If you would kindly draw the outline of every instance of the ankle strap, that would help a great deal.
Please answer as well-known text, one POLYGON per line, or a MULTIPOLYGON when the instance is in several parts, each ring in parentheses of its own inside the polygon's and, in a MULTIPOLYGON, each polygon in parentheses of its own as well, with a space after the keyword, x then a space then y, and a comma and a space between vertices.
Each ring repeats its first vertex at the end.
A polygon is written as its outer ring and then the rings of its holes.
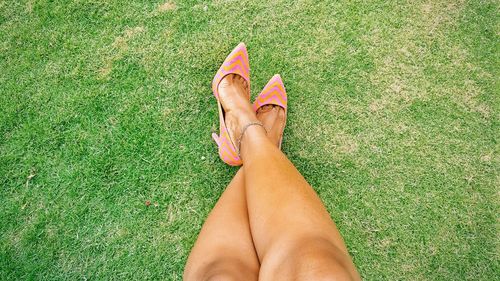
POLYGON ((247 129, 251 126, 257 125, 262 127, 266 132, 267 135, 267 131, 264 126, 261 122, 252 122, 247 124, 246 124, 241 131, 241 133, 239 138, 237 142, 238 149, 237 154, 238 152, 238 157, 242 158, 241 157, 240 152, 241 142, 244 135, 247 129))

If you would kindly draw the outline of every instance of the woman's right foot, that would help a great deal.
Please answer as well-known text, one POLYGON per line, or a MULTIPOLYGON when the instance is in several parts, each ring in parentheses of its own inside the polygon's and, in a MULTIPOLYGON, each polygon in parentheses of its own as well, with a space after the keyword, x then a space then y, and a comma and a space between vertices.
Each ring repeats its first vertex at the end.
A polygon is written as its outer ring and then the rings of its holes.
POLYGON ((220 101, 225 113, 225 122, 231 139, 236 147, 238 139, 239 140, 242 128, 246 125, 253 122, 259 122, 254 111, 249 101, 249 90, 248 85, 244 78, 236 74, 229 74, 220 81, 218 88, 220 101))

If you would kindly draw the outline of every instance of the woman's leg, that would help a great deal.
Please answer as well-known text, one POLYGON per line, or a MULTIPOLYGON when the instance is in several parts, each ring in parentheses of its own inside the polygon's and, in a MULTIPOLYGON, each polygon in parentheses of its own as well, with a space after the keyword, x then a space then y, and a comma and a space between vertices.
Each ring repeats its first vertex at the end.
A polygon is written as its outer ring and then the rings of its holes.
MULTIPOLYGON (((185 270, 184 280, 257 280, 260 265, 255 250, 250 232, 244 184, 244 170, 240 169, 224 192, 205 222, 189 257, 185 270)), ((278 147, 281 132, 282 123, 278 122, 278 109, 272 106, 264 106, 257 114, 258 120, 263 123, 273 144, 278 147)))
MULTIPOLYGON (((341 236, 318 196, 293 165, 286 157, 267 137, 263 128, 259 126, 249 126, 241 139, 241 153, 245 175, 245 186, 248 211, 253 241, 261 264, 259 280, 340 280, 359 279, 359 276, 349 256, 341 236)), ((227 95, 221 94, 220 98, 226 113, 226 119, 232 139, 238 139, 242 128, 245 124, 258 121, 244 95, 227 95)), ((236 78, 232 83, 239 83, 236 78)))
POLYGON ((318 196, 283 153, 274 147, 265 136, 261 128, 255 127, 248 129, 242 140, 242 154, 246 176, 245 181, 248 210, 253 239, 261 264, 260 275, 262 280, 291 280, 310 280, 355 279, 359 277, 348 253, 342 238, 330 216, 318 196))
POLYGON ((257 280, 259 269, 259 262, 254 247, 250 233, 244 186, 244 172, 241 168, 230 183, 209 215, 202 228, 198 238, 189 256, 184 273, 184 280, 202 281, 203 280, 257 280))

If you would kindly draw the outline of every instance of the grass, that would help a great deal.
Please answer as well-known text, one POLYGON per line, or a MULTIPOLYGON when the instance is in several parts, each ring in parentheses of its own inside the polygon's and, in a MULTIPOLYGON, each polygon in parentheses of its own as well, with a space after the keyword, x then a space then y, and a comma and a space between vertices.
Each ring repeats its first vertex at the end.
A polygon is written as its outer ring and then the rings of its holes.
POLYGON ((345 239, 359 271, 366 280, 497 280, 500 270, 498 229, 499 187, 499 39, 498 5, 497 1, 223 1, 151 1, 42 0, 2 1, 0 10, 0 280, 155 279, 180 280, 185 261, 206 216, 236 171, 219 161, 210 133, 218 128, 216 106, 210 91, 210 81, 225 55, 241 40, 247 43, 251 59, 254 96, 274 73, 281 73, 289 93, 290 111, 283 149, 322 198, 345 239))

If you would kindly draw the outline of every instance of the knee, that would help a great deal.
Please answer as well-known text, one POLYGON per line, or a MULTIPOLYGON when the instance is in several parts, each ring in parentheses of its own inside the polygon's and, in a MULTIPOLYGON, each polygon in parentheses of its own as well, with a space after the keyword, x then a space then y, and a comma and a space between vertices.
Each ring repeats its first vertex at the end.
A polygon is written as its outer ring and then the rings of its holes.
POLYGON ((300 253, 300 250, 292 261, 293 266, 295 267, 294 274, 297 279, 295 280, 316 280, 320 281, 333 280, 356 280, 355 270, 349 258, 345 254, 338 252, 332 252, 331 249, 317 249, 314 251, 308 251, 300 253))
POLYGON ((239 280, 235 274, 231 272, 225 271, 222 271, 213 273, 209 276, 204 276, 206 277, 201 280, 208 281, 237 281, 239 280))
POLYGON ((299 266, 296 271, 291 275, 294 276, 294 280, 314 280, 321 281, 344 280, 356 280, 355 275, 350 272, 348 268, 343 264, 333 260, 315 259, 306 258, 303 262, 303 265, 299 266))
POLYGON ((257 280, 258 270, 254 270, 250 268, 241 262, 235 259, 225 259, 212 262, 200 268, 191 274, 185 274, 185 280, 208 281, 226 281, 249 280, 257 280))
POLYGON ((360 280, 359 276, 349 256, 328 241, 321 239, 307 239, 288 247, 283 247, 280 253, 266 262, 265 258, 262 264, 261 272, 270 277, 277 276, 287 276, 286 279, 295 280, 360 280))

